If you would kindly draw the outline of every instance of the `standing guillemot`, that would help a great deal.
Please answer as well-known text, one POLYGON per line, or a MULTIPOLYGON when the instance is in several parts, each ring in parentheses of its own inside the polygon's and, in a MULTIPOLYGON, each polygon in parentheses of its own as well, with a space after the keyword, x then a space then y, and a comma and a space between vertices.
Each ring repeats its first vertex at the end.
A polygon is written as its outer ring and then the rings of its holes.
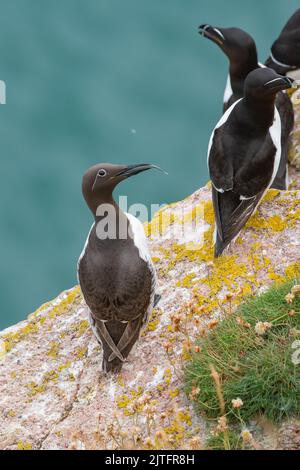
POLYGON ((120 371, 124 362, 138 338, 142 329, 146 325, 152 309, 161 297, 156 293, 156 274, 147 245, 143 227, 140 221, 132 215, 123 212, 114 200, 112 193, 118 183, 129 177, 152 168, 160 169, 154 165, 144 164, 126 166, 109 164, 99 164, 90 168, 83 176, 82 188, 83 196, 95 219, 78 262, 78 278, 84 299, 90 311, 90 322, 93 332, 103 348, 103 360, 102 367, 105 372, 116 372, 120 371))
POLYGON ((279 75, 270 68, 258 68, 250 73, 245 82, 244 97, 234 103, 225 113, 215 128, 210 139, 208 150, 208 163, 212 186, 212 195, 216 224, 216 236, 215 257, 220 256, 224 250, 239 234, 241 230, 258 206, 266 191, 270 188, 279 168, 281 151, 281 123, 279 114, 275 106, 276 95, 279 91, 287 89, 293 86, 293 80, 279 75))
POLYGON ((278 73, 284 75, 288 74, 291 78, 300 78, 300 8, 290 18, 282 30, 279 36, 273 44, 271 48, 271 53, 266 62, 267 66, 274 69, 278 73))
MULTIPOLYGON (((243 30, 238 28, 217 28, 210 25, 201 25, 199 28, 199 33, 217 44, 229 59, 229 72, 224 97, 223 108, 225 112, 234 102, 243 97, 245 80, 250 72, 260 67, 266 67, 258 62, 256 45, 254 39, 247 33, 243 30)), ((284 190, 288 189, 288 153, 291 133, 294 125, 294 112, 292 104, 288 96, 284 93, 278 93, 276 100, 276 104, 281 120, 281 157, 279 169, 271 187, 275 189, 284 190)))

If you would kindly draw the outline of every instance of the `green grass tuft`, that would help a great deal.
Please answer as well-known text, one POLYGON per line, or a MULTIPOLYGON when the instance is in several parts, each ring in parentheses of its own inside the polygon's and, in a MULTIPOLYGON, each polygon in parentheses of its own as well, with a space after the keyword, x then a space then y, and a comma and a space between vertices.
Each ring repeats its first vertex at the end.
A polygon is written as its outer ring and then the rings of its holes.
MULTIPOLYGON (((207 439, 205 447, 206 450, 226 450, 224 446, 224 438, 222 432, 221 434, 213 436, 211 436, 207 439)), ((242 440, 240 436, 237 432, 230 430, 228 433, 228 438, 230 449, 231 450, 241 450, 242 448, 242 440)))
POLYGON ((221 413, 214 380, 212 379, 210 366, 212 365, 219 374, 223 396, 225 401, 225 407, 228 418, 246 422, 259 415, 264 415, 276 423, 291 415, 300 416, 300 365, 294 365, 292 361, 292 355, 294 351, 292 347, 293 342, 300 339, 300 293, 290 305, 286 302, 285 297, 294 285, 300 282, 294 280, 272 288, 265 293, 244 303, 236 312, 225 319, 210 333, 197 343, 202 349, 200 353, 195 353, 186 371, 186 390, 189 395, 194 387, 201 389, 195 401, 200 412, 204 412, 208 418, 217 418, 221 413), (255 334, 255 325, 259 322, 271 322, 273 326, 262 336, 255 334), (244 404, 238 411, 232 408, 231 400, 240 397, 244 404), (250 324, 250 329, 236 322, 238 317, 250 324), (295 316, 288 316, 291 310, 295 311, 295 316))

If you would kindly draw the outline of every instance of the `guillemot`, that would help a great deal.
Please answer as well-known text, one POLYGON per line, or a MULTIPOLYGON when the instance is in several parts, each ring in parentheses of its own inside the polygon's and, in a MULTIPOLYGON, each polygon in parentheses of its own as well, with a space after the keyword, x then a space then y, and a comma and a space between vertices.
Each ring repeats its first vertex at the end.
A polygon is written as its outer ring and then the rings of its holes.
MULTIPOLYGON (((246 32, 239 28, 217 28, 207 24, 199 26, 199 33, 203 36, 209 39, 218 45, 228 58, 229 62, 229 72, 224 96, 223 109, 225 111, 234 103, 238 100, 243 97, 245 80, 250 72, 260 67, 266 66, 258 62, 257 51, 256 45, 254 39, 246 32)), ((287 94, 281 92, 277 94, 276 100, 276 104, 281 120, 281 159, 277 175, 272 184, 272 188, 282 190, 288 189, 288 153, 291 133, 294 125, 294 112, 292 104, 287 94)))
POLYGON ((132 215, 123 212, 113 198, 113 192, 117 184, 129 177, 150 169, 159 167, 149 164, 142 164, 125 166, 102 163, 89 168, 83 176, 82 191, 84 198, 94 217, 94 222, 89 233, 86 243, 78 261, 78 278, 84 299, 89 309, 89 318, 92 329, 97 339, 103 348, 103 358, 102 367, 105 372, 117 372, 121 370, 123 364, 139 336, 141 331, 146 325, 152 310, 161 297, 156 292, 156 275, 149 251, 143 227, 140 221, 132 215))
POLYGON ((249 73, 245 81, 244 97, 234 103, 225 113, 215 128, 211 136, 208 149, 208 163, 212 186, 212 195, 216 224, 216 234, 215 257, 220 256, 224 250, 239 234, 241 230, 256 209, 266 191, 270 188, 279 168, 281 152, 281 123, 279 113, 275 106, 276 94, 293 86, 293 80, 279 75, 270 68, 259 68, 249 73))
POLYGON ((266 60, 266 65, 282 75, 288 74, 290 77, 300 79, 300 9, 297 9, 285 25, 280 34, 271 47, 270 57, 266 60))

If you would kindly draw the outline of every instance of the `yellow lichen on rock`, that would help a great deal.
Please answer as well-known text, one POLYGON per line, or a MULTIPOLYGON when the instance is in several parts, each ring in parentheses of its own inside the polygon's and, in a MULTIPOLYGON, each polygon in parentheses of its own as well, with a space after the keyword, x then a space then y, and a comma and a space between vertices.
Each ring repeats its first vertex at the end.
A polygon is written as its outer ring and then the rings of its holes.
POLYGON ((287 277, 292 278, 299 277, 300 273, 300 261, 298 262, 296 262, 290 265, 285 269, 285 273, 287 277))
POLYGON ((279 195, 280 195, 280 190, 274 189, 269 189, 265 195, 263 201, 264 202, 270 202, 274 201, 275 198, 279 195))
POLYGON ((64 296, 59 301, 56 306, 55 301, 49 302, 28 317, 28 321, 25 326, 21 326, 13 331, 3 335, 2 338, 4 342, 4 346, 5 354, 9 352, 20 342, 25 339, 30 335, 38 332, 40 326, 43 326, 46 317, 55 318, 56 316, 64 314, 67 310, 71 309, 75 303, 81 300, 81 292, 79 286, 77 286, 66 292, 64 296))
POLYGON ((31 450, 32 448, 31 444, 28 442, 19 441, 17 444, 17 449, 20 450, 31 450))
POLYGON ((18 442, 25 446, 29 443, 35 449, 135 449, 172 450, 200 448, 205 439, 203 423, 184 394, 182 383, 183 370, 193 354, 201 352, 201 342, 197 343, 196 339, 206 335, 219 325, 225 315, 234 315, 236 307, 248 297, 263 291, 274 282, 280 282, 284 277, 300 275, 299 246, 300 193, 296 191, 282 192, 270 189, 252 221, 256 227, 244 227, 240 236, 219 259, 214 259, 213 233, 214 229, 214 215, 210 189, 207 185, 183 201, 162 208, 160 214, 166 213, 166 218, 146 224, 146 232, 152 235, 149 244, 158 275, 158 291, 161 295, 161 301, 153 311, 146 329, 117 376, 101 373, 101 347, 90 331, 86 308, 78 286, 41 307, 22 324, 0 334, 0 344, 5 343, 13 353, 5 355, 1 363, 0 393, 4 412, 1 416, 4 423, 0 428, 0 435, 7 448, 16 448, 18 442), (22 432, 18 432, 19 416, 26 417, 22 422, 22 432), (45 440, 43 429, 51 430, 45 440), (17 396, 12 408, 10 396, 17 396))
POLYGON ((295 91, 291 99, 294 105, 295 118, 295 122, 294 129, 292 133, 292 137, 289 152, 289 160, 292 165, 299 169, 300 169, 300 112, 299 97, 299 93, 295 91))

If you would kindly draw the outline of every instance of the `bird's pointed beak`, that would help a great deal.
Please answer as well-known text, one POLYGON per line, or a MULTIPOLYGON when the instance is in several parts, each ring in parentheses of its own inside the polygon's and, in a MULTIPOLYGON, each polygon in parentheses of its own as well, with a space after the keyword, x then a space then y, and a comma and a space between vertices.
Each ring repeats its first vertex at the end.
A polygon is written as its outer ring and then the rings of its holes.
POLYGON ((169 174, 159 167, 155 165, 149 164, 137 164, 135 165, 130 165, 121 170, 120 172, 115 175, 115 177, 119 177, 126 178, 133 176, 145 171, 152 169, 159 169, 157 170, 164 172, 162 173, 169 174))
POLYGON ((292 88, 298 88, 297 82, 292 79, 292 78, 285 76, 279 76, 269 81, 264 84, 264 85, 267 89, 277 91, 284 90, 292 88))
POLYGON ((199 34, 211 40, 217 44, 222 46, 224 44, 225 40, 224 34, 222 32, 220 28, 217 28, 212 26, 208 24, 203 24, 198 27, 198 30, 199 34))

